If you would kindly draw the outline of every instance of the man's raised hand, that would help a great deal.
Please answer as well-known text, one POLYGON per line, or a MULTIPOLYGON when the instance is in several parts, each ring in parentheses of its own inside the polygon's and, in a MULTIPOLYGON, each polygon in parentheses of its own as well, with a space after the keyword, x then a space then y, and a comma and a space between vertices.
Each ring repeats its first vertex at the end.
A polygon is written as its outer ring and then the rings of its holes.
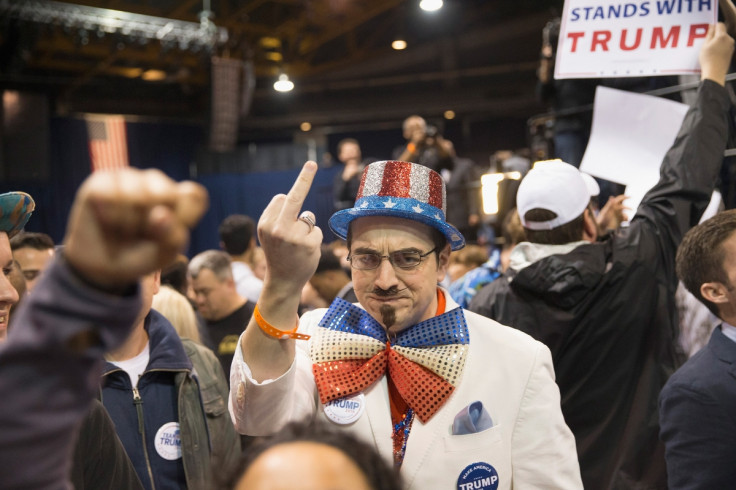
POLYGON ((258 228, 258 237, 266 257, 267 267, 264 287, 278 283, 279 293, 289 295, 296 293, 298 295, 304 285, 315 272, 320 256, 320 247, 323 237, 321 229, 299 219, 304 202, 310 189, 317 170, 317 164, 311 161, 306 162, 288 194, 275 195, 259 219, 258 228))
POLYGON ((94 172, 80 187, 71 210, 64 243, 64 256, 71 266, 86 280, 104 289, 115 290, 133 283, 144 275, 168 265, 188 244, 190 230, 199 220, 208 207, 208 196, 204 187, 192 182, 177 183, 158 170, 140 170, 131 168, 110 172, 94 172))

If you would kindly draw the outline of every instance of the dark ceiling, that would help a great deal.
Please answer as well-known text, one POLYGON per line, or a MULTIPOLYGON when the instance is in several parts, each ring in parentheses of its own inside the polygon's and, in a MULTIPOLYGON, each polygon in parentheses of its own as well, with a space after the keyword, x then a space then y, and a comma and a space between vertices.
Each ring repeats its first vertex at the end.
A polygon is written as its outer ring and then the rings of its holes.
MULTIPOLYGON (((437 118, 450 108, 463 121, 478 121, 508 117, 525 118, 543 109, 534 97, 535 74, 543 27, 561 0, 448 0, 440 11, 432 13, 420 11, 417 0, 212 0, 213 24, 227 30, 227 41, 208 46, 186 45, 144 38, 124 28, 108 32, 92 24, 19 13, 19 6, 41 9, 65 4, 59 2, 0 0, 0 87, 48 92, 56 114, 104 112, 208 122, 211 102, 211 55, 252 62, 255 84, 251 103, 240 119, 240 134, 296 129, 304 120, 316 127, 342 129, 392 127, 412 112, 437 118), (283 70, 297 85, 290 93, 276 93, 271 85, 283 70), (391 41, 400 35, 409 43, 404 51, 391 50, 391 41), (146 80, 152 73, 158 80, 146 80)), ((196 23, 203 8, 203 0, 103 0, 76 2, 81 5, 196 23)))

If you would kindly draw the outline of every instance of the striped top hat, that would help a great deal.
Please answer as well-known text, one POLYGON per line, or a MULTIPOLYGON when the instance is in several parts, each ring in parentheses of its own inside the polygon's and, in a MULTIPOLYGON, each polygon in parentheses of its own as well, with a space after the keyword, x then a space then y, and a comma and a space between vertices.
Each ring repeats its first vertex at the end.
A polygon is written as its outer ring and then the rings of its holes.
POLYGON ((420 164, 396 161, 379 161, 369 165, 364 169, 354 207, 336 212, 329 220, 329 227, 339 238, 346 239, 349 225, 354 219, 369 216, 385 216, 402 218, 420 222, 435 228, 444 234, 453 251, 465 246, 465 239, 457 229, 446 221, 446 195, 445 182, 438 173, 420 164))
POLYGON ((35 203, 33 199, 29 194, 22 192, 9 192, 0 194, 0 232, 6 232, 9 238, 11 238, 23 229, 35 208, 35 203))

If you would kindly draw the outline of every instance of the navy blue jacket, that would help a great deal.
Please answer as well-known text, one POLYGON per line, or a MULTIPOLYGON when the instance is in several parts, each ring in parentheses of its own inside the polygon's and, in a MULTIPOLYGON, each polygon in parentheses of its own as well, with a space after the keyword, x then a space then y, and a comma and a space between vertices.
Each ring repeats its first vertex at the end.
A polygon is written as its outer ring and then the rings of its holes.
POLYGON ((725 336, 719 327, 715 329, 707 346, 693 356, 669 379, 660 396, 660 412, 661 438, 664 442, 669 488, 673 490, 690 489, 716 489, 735 488, 736 474, 736 343, 725 336))
POLYGON ((214 475, 227 474, 237 466, 240 458, 240 440, 227 410, 228 384, 220 364, 212 351, 187 339, 180 339, 173 326, 158 312, 151 310, 145 320, 144 326, 149 334, 150 356, 148 365, 138 384, 136 395, 125 372, 108 362, 103 379, 102 400, 115 424, 119 436, 144 486, 149 489, 185 488, 189 490, 208 490, 214 488, 214 475), (171 460, 163 458, 156 446, 157 442, 165 455, 171 455, 172 444, 180 444, 182 457, 171 460), (167 430, 157 435, 164 425, 179 421, 179 434, 167 430))
POLYGON ((175 377, 177 373, 191 373, 192 365, 174 328, 162 315, 152 310, 145 319, 145 328, 149 333, 150 359, 145 371, 139 380, 136 393, 126 372, 111 363, 106 363, 102 389, 102 401, 114 422, 119 436, 142 482, 147 489, 158 488, 186 488, 182 457, 172 460, 165 459, 157 452, 155 437, 160 428, 168 423, 179 422, 179 418, 175 377))

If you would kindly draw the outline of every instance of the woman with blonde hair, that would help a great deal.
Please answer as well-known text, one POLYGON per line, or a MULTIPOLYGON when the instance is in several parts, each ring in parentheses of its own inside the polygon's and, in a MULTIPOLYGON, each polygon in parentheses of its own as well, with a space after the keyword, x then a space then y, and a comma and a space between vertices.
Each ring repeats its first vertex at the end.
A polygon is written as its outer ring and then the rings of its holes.
POLYGON ((169 320, 176 330, 180 337, 190 339, 200 344, 202 343, 200 337, 195 312, 189 300, 183 295, 168 285, 162 285, 157 293, 153 298, 152 308, 156 310, 169 320))

